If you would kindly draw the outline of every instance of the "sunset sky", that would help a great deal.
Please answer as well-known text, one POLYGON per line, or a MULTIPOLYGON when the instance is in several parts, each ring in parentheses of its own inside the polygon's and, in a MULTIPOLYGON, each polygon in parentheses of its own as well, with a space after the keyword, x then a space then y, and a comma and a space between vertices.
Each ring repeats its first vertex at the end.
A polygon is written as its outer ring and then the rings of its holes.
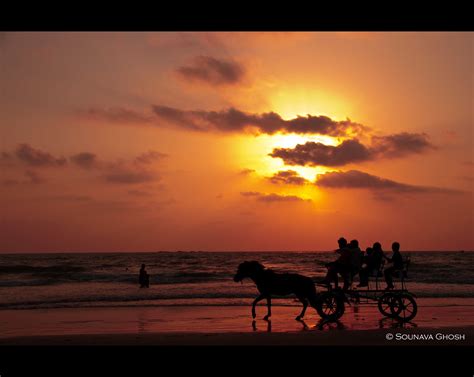
POLYGON ((379 240, 387 251, 394 240, 400 241, 402 250, 474 250, 473 197, 473 33, 164 33, 0 33, 0 132, 1 252, 32 252, 197 250, 220 251, 258 250, 306 251, 335 249, 338 237, 357 238, 363 248, 379 240))

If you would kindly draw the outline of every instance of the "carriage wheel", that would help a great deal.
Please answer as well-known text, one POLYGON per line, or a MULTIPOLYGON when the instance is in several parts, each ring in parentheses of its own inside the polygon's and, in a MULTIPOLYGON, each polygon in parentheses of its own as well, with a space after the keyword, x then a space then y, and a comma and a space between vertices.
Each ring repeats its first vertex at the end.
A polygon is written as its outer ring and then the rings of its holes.
POLYGON ((398 297, 393 293, 389 292, 383 294, 378 301, 378 308, 381 313, 385 316, 391 318, 396 318, 399 312, 400 308, 400 303, 398 297))
POLYGON ((416 316, 417 312, 417 304, 413 296, 407 293, 403 293, 399 295, 398 294, 397 299, 399 303, 399 306, 396 313, 396 318, 404 322, 408 322, 412 320, 416 316))
POLYGON ((319 298, 319 302, 316 309, 321 318, 328 321, 335 321, 339 319, 343 315, 345 310, 344 305, 343 297, 338 294, 329 292, 325 292, 320 294, 319 298))

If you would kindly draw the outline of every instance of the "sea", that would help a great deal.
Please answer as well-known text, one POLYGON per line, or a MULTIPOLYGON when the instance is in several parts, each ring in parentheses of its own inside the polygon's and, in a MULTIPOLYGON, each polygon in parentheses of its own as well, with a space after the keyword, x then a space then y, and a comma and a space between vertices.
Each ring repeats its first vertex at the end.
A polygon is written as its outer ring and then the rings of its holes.
MULTIPOLYGON (((255 260, 278 272, 300 273, 316 280, 323 278, 326 272, 325 264, 338 256, 333 252, 195 252, 110 253, 61 253, 39 254, 0 254, 0 309, 32 309, 96 307, 199 305, 217 306, 228 305, 248 305, 257 294, 256 286, 248 279, 241 283, 234 282, 233 278, 239 264, 244 261, 255 260), (150 277, 150 288, 139 288, 138 275, 141 264, 145 264, 150 277)), ((408 290, 418 297, 445 297, 462 299, 474 297, 474 252, 438 252, 403 252, 404 257, 410 256, 411 262, 406 282, 408 290)), ((273 300, 275 305, 300 305, 292 298, 273 300)))

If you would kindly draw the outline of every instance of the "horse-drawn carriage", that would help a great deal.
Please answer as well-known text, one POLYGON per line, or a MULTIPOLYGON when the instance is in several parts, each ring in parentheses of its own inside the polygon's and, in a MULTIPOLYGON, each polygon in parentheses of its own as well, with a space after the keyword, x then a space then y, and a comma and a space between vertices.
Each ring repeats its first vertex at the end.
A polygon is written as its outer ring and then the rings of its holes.
POLYGON ((370 282, 366 289, 352 289, 345 290, 329 285, 322 285, 327 289, 317 293, 316 287, 311 278, 297 274, 288 273, 283 274, 267 269, 261 264, 255 261, 241 263, 234 278, 235 282, 240 282, 245 278, 249 278, 254 281, 260 294, 254 301, 252 307, 252 318, 256 317, 256 304, 263 299, 267 300, 268 313, 263 319, 268 319, 271 315, 271 297, 294 295, 303 305, 302 312, 295 318, 298 320, 302 319, 309 304, 315 309, 323 320, 336 321, 343 316, 346 304, 352 305, 352 303, 363 304, 375 303, 383 316, 406 322, 411 321, 417 314, 416 296, 407 290, 405 280, 410 262, 409 257, 404 263, 403 269, 397 272, 399 276, 398 288, 387 290, 379 289, 379 279, 383 274, 383 263, 375 274, 373 284, 375 283, 375 289, 371 289, 370 282))
POLYGON ((345 291, 326 285, 321 285, 328 289, 324 294, 324 299, 322 303, 325 316, 322 317, 329 320, 337 320, 343 316, 345 303, 350 304, 375 304, 382 315, 405 322, 411 321, 417 315, 417 309, 416 296, 412 293, 408 291, 405 280, 408 274, 408 268, 410 264, 410 257, 404 261, 403 269, 396 272, 399 278, 398 287, 389 290, 385 290, 379 287, 379 278, 383 276, 384 263, 382 263, 377 271, 371 276, 375 279, 372 283, 376 288, 371 287, 370 282, 367 288, 355 289, 351 288, 345 291))

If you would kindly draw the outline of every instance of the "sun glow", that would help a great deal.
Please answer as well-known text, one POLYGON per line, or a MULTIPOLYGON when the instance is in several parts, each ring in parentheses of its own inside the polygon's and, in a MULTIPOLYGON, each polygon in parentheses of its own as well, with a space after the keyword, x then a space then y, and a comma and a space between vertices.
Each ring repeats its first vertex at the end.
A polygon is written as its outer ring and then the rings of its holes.
POLYGON ((283 161, 279 158, 274 158, 268 155, 276 148, 293 148, 299 144, 303 144, 307 142, 318 142, 323 144, 337 146, 340 142, 338 139, 324 135, 310 135, 288 134, 278 134, 274 135, 260 135, 252 138, 246 137, 240 138, 239 147, 239 159, 244 167, 251 168, 259 175, 267 177, 271 176, 279 171, 286 170, 291 170, 295 171, 302 177, 313 183, 318 174, 323 174, 333 169, 319 166, 315 167, 285 165, 283 161))
POLYGON ((302 87, 300 88, 283 88, 279 90, 272 91, 270 101, 272 109, 278 109, 278 113, 286 120, 293 119, 299 116, 305 116, 309 115, 318 116, 322 115, 327 116, 334 120, 347 119, 347 114, 351 114, 351 105, 338 96, 332 94, 325 90, 317 90, 313 87, 308 88, 302 87))

